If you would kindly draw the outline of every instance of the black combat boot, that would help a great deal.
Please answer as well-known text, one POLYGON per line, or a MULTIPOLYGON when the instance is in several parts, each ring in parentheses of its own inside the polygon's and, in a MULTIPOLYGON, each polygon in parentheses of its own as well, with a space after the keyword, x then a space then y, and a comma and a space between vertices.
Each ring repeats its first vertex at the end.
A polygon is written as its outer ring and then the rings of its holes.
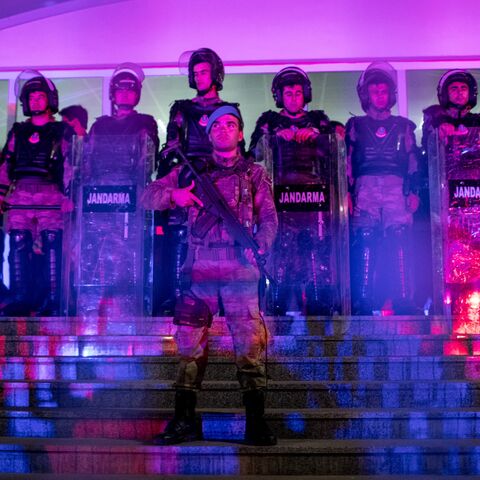
POLYGON ((7 299, 6 304, 2 310, 2 315, 9 316, 30 316, 32 307, 31 294, 31 283, 32 274, 31 270, 33 240, 31 231, 20 229, 14 229, 10 231, 10 251, 9 255, 10 283, 10 287, 11 297, 7 299))
POLYGON ((174 417, 167 425, 164 432, 154 437, 153 443, 157 445, 172 445, 190 441, 201 440, 203 439, 201 420, 197 419, 195 414, 196 400, 196 392, 188 390, 181 389, 176 391, 175 400, 175 412, 174 417))
POLYGON ((243 394, 243 401, 246 411, 245 438, 245 443, 249 445, 264 446, 272 446, 277 444, 277 439, 270 429, 264 418, 265 392, 262 390, 249 390, 243 394))
POLYGON ((374 282, 377 268, 376 262, 379 234, 376 228, 372 227, 364 227, 357 230, 353 237, 351 259, 351 274, 353 315, 371 315, 374 308, 374 282))
POLYGON ((395 225, 387 228, 386 232, 388 244, 392 257, 392 266, 391 273, 392 283, 391 287, 392 293, 394 313, 400 315, 412 315, 417 313, 413 300, 413 290, 412 286, 409 244, 409 227, 406 225, 395 225))
POLYGON ((45 297, 36 315, 45 316, 56 316, 60 315, 61 274, 62 238, 62 230, 43 230, 41 233, 42 242, 43 266, 44 275, 47 282, 47 287, 45 293, 45 297))

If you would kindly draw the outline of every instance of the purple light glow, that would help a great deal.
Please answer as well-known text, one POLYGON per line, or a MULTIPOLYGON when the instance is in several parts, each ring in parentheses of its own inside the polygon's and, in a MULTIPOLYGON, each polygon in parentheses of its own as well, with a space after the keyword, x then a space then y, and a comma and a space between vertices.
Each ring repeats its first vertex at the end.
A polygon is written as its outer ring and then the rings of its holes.
POLYGON ((455 2, 438 1, 432 9, 432 2, 411 0, 393 3, 386 8, 377 8, 377 4, 347 0, 340 0, 334 3, 311 0, 299 0, 293 10, 291 2, 281 0, 235 0, 231 2, 216 4, 213 11, 211 1, 167 0, 160 2, 149 0, 131 0, 64 13, 59 10, 57 15, 0 30, 0 43, 10 47, 0 50, 0 69, 14 69, 25 65, 49 67, 110 66, 128 59, 145 65, 158 66, 176 66, 180 52, 204 45, 217 49, 227 64, 286 63, 293 61, 366 61, 373 58, 406 59, 442 59, 449 58, 478 59, 477 16, 468 13, 477 11, 477 1, 465 0, 460 9, 455 2), (42 35, 32 35, 32 31, 40 31, 42 35))

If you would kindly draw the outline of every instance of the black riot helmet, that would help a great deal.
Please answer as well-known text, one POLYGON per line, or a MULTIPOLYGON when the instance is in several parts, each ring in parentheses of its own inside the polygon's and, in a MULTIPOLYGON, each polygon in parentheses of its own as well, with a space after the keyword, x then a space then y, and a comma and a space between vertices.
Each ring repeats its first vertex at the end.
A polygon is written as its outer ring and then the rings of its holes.
POLYGON ((48 107, 53 115, 58 112, 59 102, 58 92, 53 82, 42 75, 38 74, 38 76, 35 76, 27 80, 23 85, 20 92, 19 99, 22 105, 23 113, 26 116, 31 116, 35 113, 31 111, 29 103, 29 97, 31 93, 40 91, 45 93, 47 95, 48 107))
POLYGON ((275 103, 278 108, 284 108, 283 99, 283 89, 285 86, 302 85, 305 104, 311 102, 312 98, 312 89, 310 80, 307 74, 301 69, 297 67, 291 66, 289 67, 285 67, 276 74, 273 80, 271 89, 275 103))
POLYGON ((458 82, 465 83, 469 88, 469 96, 467 104, 470 108, 476 107, 477 101, 478 85, 472 74, 465 70, 455 69, 454 70, 450 70, 443 74, 439 81, 437 88, 437 94, 439 102, 442 107, 447 108, 452 105, 449 103, 448 88, 453 82, 458 82))
POLYGON ((211 74, 212 82, 217 88, 217 92, 223 89, 223 82, 225 75, 224 66, 222 61, 216 52, 208 48, 200 48, 192 53, 189 59, 188 66, 189 86, 193 89, 197 89, 193 70, 194 66, 200 63, 208 63, 211 67, 211 74))
POLYGON ((114 103, 114 95, 116 90, 122 89, 135 91, 137 95, 135 106, 139 103, 140 99, 142 84, 145 76, 141 67, 135 63, 126 62, 117 66, 112 75, 109 86, 109 98, 112 103, 114 103))
POLYGON ((387 62, 374 62, 367 67, 360 77, 357 84, 357 92, 361 103, 362 109, 366 112, 368 111, 370 100, 369 101, 368 85, 375 84, 384 83, 388 85, 389 89, 389 96, 388 109, 392 108, 395 104, 397 99, 397 77, 395 69, 387 62))

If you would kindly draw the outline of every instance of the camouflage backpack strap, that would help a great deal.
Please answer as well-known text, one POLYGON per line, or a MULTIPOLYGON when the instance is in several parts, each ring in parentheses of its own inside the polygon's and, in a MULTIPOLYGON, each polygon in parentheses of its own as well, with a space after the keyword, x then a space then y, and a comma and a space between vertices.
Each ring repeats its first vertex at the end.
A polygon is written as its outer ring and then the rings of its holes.
POLYGON ((252 174, 252 168, 254 164, 252 160, 242 157, 235 168, 235 170, 239 178, 240 182, 239 214, 239 218, 244 227, 251 229, 252 227, 253 218, 252 214, 253 210, 252 174))

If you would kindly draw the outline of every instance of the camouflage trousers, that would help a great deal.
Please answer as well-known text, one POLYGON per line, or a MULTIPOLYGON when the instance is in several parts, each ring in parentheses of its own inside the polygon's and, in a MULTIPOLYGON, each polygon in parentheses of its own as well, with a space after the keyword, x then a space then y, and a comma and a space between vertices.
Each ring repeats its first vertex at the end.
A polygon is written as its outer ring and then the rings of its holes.
MULTIPOLYGON (((259 274, 257 269, 239 258, 237 259, 197 259, 193 265, 191 291, 205 302, 213 315, 219 311, 219 297, 222 302, 225 314, 226 323, 232 337, 238 381, 243 390, 266 388, 266 376, 264 356, 268 333, 263 319, 259 310, 258 285, 259 274)), ((177 329, 175 336, 180 358, 180 363, 176 383, 177 388, 196 390, 200 388, 204 375, 208 357, 208 343, 209 331, 208 327, 195 327, 180 325, 177 329)), ((220 350, 224 351, 224 345, 219 345, 220 350)))
POLYGON ((354 208, 352 219, 352 226, 354 230, 359 228, 380 226, 383 231, 393 225, 411 225, 413 220, 412 214, 406 210, 406 198, 403 193, 403 178, 393 175, 383 175, 379 176, 367 175, 358 178, 356 182, 353 202, 354 208))
POLYGON ((12 193, 7 197, 6 201, 11 207, 7 213, 6 228, 8 232, 14 229, 31 231, 34 239, 38 236, 38 233, 44 230, 58 230, 63 228, 63 214, 60 209, 64 196, 60 191, 57 185, 34 182, 30 182, 26 180, 20 180, 16 185, 12 193), (47 206, 58 207, 58 209, 48 209, 35 208, 35 206, 47 206))

